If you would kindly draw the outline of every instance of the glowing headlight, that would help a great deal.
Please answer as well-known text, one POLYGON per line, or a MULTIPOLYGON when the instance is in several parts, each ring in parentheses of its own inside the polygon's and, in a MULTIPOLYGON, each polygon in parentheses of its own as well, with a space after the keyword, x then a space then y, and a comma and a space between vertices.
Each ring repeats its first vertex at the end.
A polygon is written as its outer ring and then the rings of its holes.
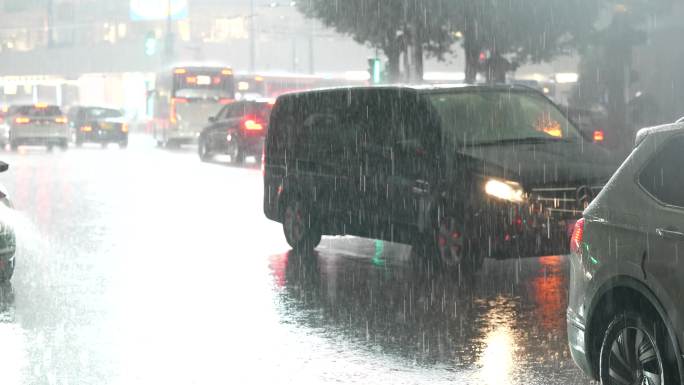
POLYGON ((518 183, 509 181, 504 181, 493 179, 491 179, 486 182, 485 186, 485 190, 486 194, 500 199, 518 203, 523 201, 523 196, 524 192, 518 183))

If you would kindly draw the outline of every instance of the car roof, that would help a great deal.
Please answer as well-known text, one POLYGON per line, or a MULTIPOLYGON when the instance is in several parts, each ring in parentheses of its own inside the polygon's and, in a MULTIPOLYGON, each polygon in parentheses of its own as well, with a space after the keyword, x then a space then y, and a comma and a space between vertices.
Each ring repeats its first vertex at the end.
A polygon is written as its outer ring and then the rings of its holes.
POLYGON ((385 90, 404 91, 422 93, 443 93, 453 91, 465 92, 472 91, 480 92, 485 91, 526 92, 541 94, 541 92, 531 87, 525 85, 513 84, 462 84, 441 84, 419 85, 406 85, 402 84, 394 85, 362 86, 341 86, 321 88, 311 90, 290 92, 282 95, 304 95, 331 92, 329 91, 385 90))
POLYGON ((679 123, 673 123, 643 128, 638 131, 635 137, 635 143, 637 144, 641 142, 645 137, 653 135, 665 135, 680 131, 680 132, 684 132, 684 121, 679 123))
POLYGON ((112 106, 90 105, 77 105, 70 107, 73 109, 86 109, 84 110, 93 109, 100 109, 109 110, 122 111, 122 108, 120 108, 112 106))

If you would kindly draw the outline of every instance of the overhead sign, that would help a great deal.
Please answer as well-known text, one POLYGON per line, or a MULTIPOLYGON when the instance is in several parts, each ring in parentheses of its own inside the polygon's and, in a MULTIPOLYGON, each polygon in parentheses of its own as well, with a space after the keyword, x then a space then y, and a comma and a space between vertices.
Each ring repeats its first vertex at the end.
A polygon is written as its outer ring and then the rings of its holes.
POLYGON ((188 0, 130 0, 130 17, 131 21, 145 21, 162 20, 166 19, 170 16, 173 20, 180 20, 188 17, 188 0))

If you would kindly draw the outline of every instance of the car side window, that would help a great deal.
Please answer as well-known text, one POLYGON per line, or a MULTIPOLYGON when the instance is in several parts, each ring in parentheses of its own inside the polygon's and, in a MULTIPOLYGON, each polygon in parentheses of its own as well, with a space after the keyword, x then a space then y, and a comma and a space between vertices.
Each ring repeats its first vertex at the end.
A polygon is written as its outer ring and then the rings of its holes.
POLYGON ((678 136, 673 138, 660 148, 656 155, 651 158, 639 175, 639 183, 643 188, 660 201, 666 204, 684 208, 684 167, 681 166, 684 162, 684 136, 678 136))
POLYGON ((215 116, 217 120, 220 120, 225 119, 225 118, 227 111, 230 107, 231 106, 224 106, 215 116))
POLYGON ((229 106, 230 108, 226 110, 226 115, 223 119, 228 119, 239 118, 243 117, 247 108, 247 104, 239 102, 238 103, 234 103, 229 106))

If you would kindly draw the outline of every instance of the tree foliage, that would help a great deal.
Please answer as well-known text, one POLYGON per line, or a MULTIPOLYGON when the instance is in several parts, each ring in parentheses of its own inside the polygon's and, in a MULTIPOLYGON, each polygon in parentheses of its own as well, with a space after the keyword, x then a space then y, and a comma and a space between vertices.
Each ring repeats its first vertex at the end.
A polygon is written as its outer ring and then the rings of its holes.
POLYGON ((325 25, 333 28, 340 33, 350 35, 356 41, 378 49, 384 52, 388 59, 388 70, 391 80, 397 80, 399 72, 399 58, 402 53, 406 53, 408 47, 414 47, 415 56, 420 58, 421 67, 423 52, 442 59, 449 50, 452 42, 446 12, 449 0, 305 0, 297 2, 297 8, 307 16, 318 19, 325 25))
POLYGON ((453 16, 452 25, 462 30, 465 54, 467 80, 473 82, 477 71, 484 72, 490 80, 501 80, 507 69, 513 69, 522 63, 548 61, 559 55, 571 52, 591 34, 599 7, 599 0, 477 0, 455 0, 450 3, 449 14, 453 16), (479 56, 481 52, 486 52, 486 59, 482 64, 479 56))

